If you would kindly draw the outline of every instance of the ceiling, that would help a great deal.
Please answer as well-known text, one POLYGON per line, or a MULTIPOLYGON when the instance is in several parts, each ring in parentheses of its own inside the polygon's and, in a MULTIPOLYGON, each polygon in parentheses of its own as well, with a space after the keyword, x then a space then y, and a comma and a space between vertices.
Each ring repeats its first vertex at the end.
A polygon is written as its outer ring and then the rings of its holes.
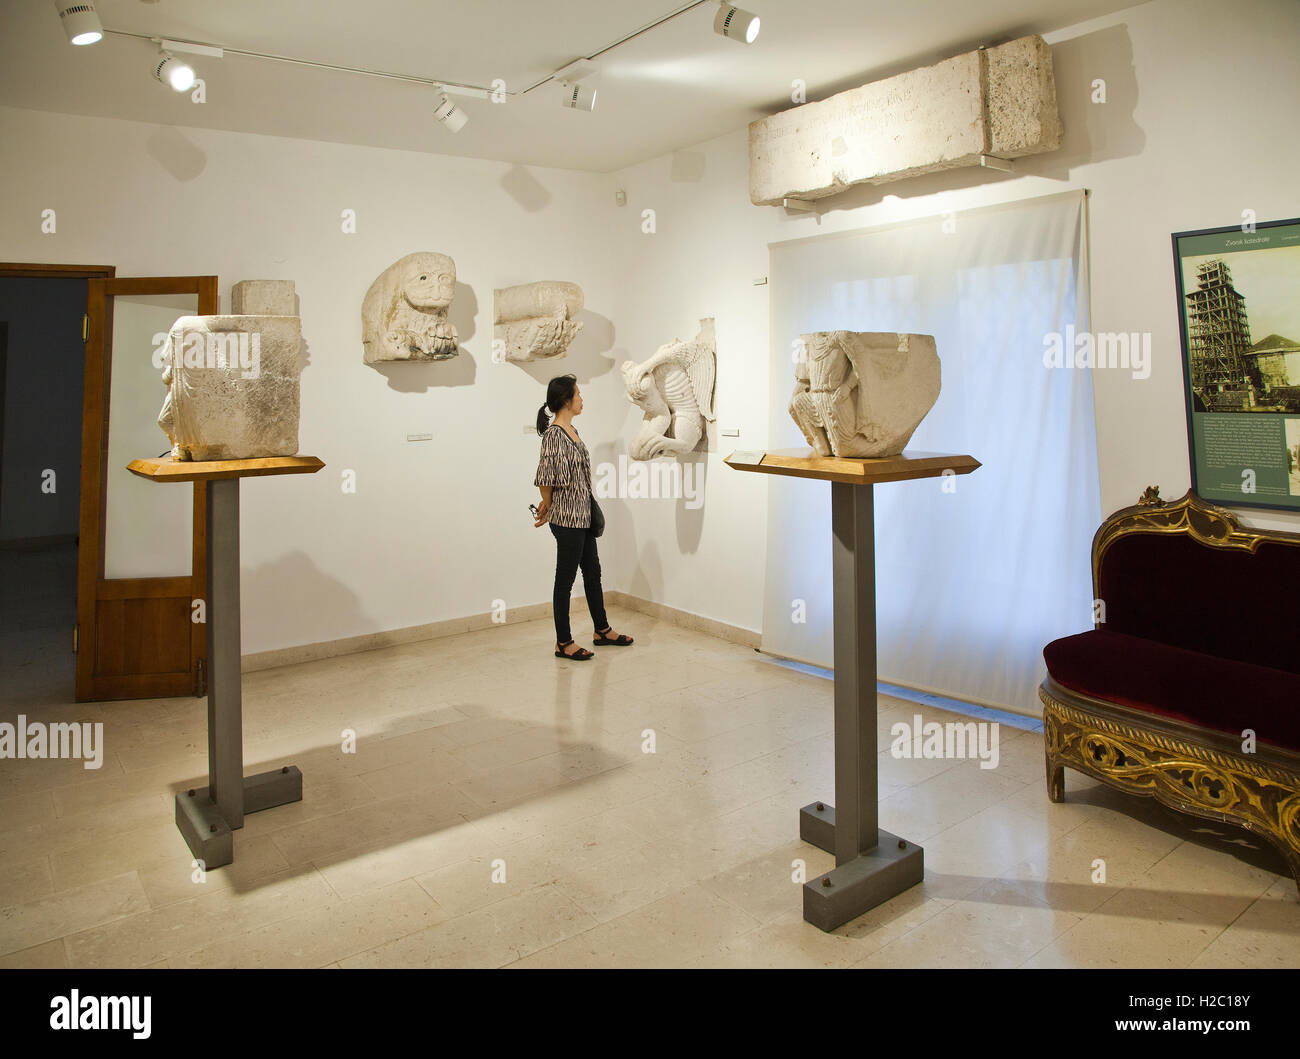
POLYGON ((1133 5, 1124 0, 746 0, 763 21, 759 39, 749 47, 713 33, 714 2, 706 3, 600 56, 596 111, 587 113, 561 108, 555 83, 517 95, 575 58, 587 57, 683 5, 674 0, 97 0, 105 29, 205 43, 329 64, 488 87, 500 77, 512 95, 507 102, 455 97, 471 122, 455 135, 432 118, 436 89, 410 83, 228 54, 222 59, 190 59, 206 87, 206 102, 198 104, 152 80, 153 44, 111 33, 92 47, 69 46, 52 0, 5 0, 0 15, 0 105, 493 159, 517 163, 607 172, 706 140, 790 105, 791 81, 804 79, 809 100, 986 44, 1057 29, 1133 5))

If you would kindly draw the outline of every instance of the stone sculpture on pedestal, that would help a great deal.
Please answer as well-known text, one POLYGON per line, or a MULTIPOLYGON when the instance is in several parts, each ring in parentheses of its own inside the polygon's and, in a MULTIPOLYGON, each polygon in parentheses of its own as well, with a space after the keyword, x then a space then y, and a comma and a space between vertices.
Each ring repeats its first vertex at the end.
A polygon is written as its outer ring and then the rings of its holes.
POLYGON ((297 455, 299 426, 301 321, 298 316, 230 315, 181 317, 172 325, 163 354, 164 367, 162 379, 169 389, 157 422, 171 440, 173 460, 211 461, 297 455))
POLYGON ((379 275, 368 290, 362 305, 362 329, 364 361, 369 364, 387 361, 437 361, 458 355, 457 331, 448 320, 448 310, 455 292, 456 272, 453 258, 440 253, 417 252, 400 259, 379 275))
POLYGON ((940 393, 940 363, 932 335, 840 331, 810 333, 800 336, 807 357, 796 362, 796 387, 789 406, 789 412, 816 453, 822 456, 877 458, 900 454, 940 393))
POLYGON ((650 460, 660 456, 680 456, 693 450, 704 435, 706 422, 714 422, 713 397, 716 369, 716 351, 714 319, 707 318, 700 321, 700 331, 689 343, 677 339, 662 346, 644 363, 624 362, 621 368, 628 397, 645 413, 641 428, 630 445, 630 455, 635 460, 650 460))
POLYGON ((504 344, 504 360, 514 362, 524 362, 563 356, 572 340, 584 325, 575 319, 584 304, 583 292, 578 284, 564 281, 540 281, 494 291, 494 339, 504 344))

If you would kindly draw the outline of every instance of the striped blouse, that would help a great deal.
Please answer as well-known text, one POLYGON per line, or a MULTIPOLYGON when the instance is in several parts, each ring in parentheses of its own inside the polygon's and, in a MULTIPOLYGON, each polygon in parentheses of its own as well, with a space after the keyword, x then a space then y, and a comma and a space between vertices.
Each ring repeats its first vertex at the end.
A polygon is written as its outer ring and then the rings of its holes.
POLYGON ((589 528, 591 524, 591 506, 592 500, 590 459, 588 449, 581 440, 574 441, 563 427, 553 423, 542 436, 540 458, 534 485, 554 487, 547 521, 556 526, 571 528, 589 528))

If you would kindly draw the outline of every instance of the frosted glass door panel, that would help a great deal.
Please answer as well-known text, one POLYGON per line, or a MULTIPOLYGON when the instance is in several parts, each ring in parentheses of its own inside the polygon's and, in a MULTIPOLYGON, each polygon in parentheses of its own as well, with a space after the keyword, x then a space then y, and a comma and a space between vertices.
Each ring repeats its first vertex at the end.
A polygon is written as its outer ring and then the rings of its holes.
POLYGON ((162 485, 142 479, 125 470, 131 459, 157 456, 169 450, 169 440, 156 422, 167 390, 161 380, 161 364, 157 360, 167 332, 178 317, 197 314, 197 294, 166 294, 113 296, 108 461, 106 481, 105 548, 105 578, 172 577, 190 575, 193 546, 193 491, 188 485, 162 485))

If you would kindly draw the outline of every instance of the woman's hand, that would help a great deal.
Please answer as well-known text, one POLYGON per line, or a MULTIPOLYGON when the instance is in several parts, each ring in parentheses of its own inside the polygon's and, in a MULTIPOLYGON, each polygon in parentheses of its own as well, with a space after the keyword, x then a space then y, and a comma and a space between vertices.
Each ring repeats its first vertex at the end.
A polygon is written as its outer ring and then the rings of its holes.
POLYGON ((537 517, 535 523, 535 528, 540 527, 546 523, 550 508, 550 503, 548 499, 542 499, 537 508, 537 517))

